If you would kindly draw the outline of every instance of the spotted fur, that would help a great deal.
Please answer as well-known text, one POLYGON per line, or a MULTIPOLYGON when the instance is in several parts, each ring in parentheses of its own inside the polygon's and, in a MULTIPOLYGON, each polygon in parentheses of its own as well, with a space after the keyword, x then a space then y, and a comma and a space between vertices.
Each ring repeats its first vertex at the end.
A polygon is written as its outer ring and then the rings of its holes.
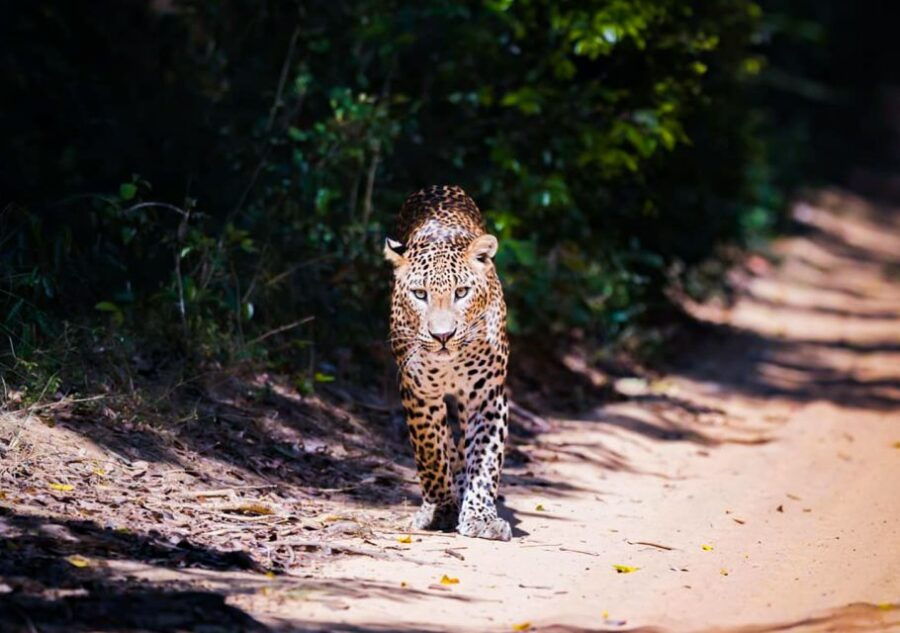
POLYGON ((398 240, 387 239, 384 256, 395 265, 391 313, 391 346, 399 367, 400 391, 423 493, 423 503, 412 522, 417 529, 456 528, 461 535, 509 541, 512 532, 508 523, 497 515, 496 504, 507 433, 508 407, 504 387, 508 355, 505 305, 501 285, 492 261, 498 240, 485 232, 482 216, 472 199, 456 186, 432 186, 409 196, 399 213, 398 240), (458 419, 461 433, 455 441, 448 417, 458 419))

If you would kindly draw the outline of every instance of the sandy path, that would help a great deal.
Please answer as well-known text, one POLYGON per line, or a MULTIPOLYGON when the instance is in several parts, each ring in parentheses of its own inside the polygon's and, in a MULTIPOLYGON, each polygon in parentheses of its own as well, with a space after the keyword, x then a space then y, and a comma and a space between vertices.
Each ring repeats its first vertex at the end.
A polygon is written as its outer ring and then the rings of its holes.
POLYGON ((693 351, 683 366, 630 402, 601 408, 582 420, 567 420, 525 450, 536 460, 530 474, 550 485, 506 485, 506 504, 513 514, 517 536, 508 544, 465 539, 451 535, 413 535, 409 545, 379 538, 403 551, 395 561, 350 556, 326 567, 316 586, 328 599, 245 602, 245 606, 265 621, 324 630, 512 631, 528 622, 537 630, 761 630, 824 631, 900 629, 900 449, 900 287, 896 282, 900 234, 853 197, 835 195, 797 209, 808 234, 778 243, 782 265, 750 280, 745 295, 731 311, 702 310, 700 317, 719 324, 722 333, 693 351), (632 573, 616 573, 613 564, 640 568, 632 573), (445 573, 459 584, 439 584, 445 573))

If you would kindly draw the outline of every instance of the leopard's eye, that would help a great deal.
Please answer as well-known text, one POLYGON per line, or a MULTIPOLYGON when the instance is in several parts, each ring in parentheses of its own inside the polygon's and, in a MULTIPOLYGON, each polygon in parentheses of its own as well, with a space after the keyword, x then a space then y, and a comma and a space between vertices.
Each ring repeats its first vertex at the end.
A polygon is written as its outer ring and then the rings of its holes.
POLYGON ((417 289, 413 290, 413 295, 418 299, 424 301, 427 297, 427 292, 423 289, 417 289))
POLYGON ((455 295, 456 299, 461 299, 467 296, 470 291, 470 287, 458 287, 455 291, 455 295))

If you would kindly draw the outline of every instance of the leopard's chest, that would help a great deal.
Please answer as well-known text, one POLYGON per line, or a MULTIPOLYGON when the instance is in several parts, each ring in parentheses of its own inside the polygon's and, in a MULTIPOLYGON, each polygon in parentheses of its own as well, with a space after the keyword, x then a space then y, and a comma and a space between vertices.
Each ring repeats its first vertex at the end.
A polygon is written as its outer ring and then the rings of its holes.
POLYGON ((448 395, 452 396, 462 403, 479 402, 492 395, 492 391, 499 392, 505 380, 506 370, 506 359, 501 350, 492 350, 486 346, 480 347, 478 354, 462 355, 449 362, 423 358, 409 364, 405 369, 401 378, 402 385, 418 396, 430 400, 440 399, 448 395))

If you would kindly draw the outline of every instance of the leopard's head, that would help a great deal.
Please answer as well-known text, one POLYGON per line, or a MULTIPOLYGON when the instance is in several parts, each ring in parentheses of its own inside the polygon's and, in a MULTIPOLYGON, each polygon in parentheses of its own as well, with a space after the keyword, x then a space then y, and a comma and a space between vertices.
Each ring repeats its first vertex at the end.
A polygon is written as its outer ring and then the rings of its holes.
POLYGON ((393 348, 406 354, 416 352, 433 360, 452 361, 462 348, 483 336, 488 308, 495 303, 499 287, 492 259, 499 244, 493 235, 484 234, 463 243, 445 240, 424 241, 413 244, 409 247, 390 239, 385 242, 384 255, 394 266, 394 285, 391 318, 393 348))

